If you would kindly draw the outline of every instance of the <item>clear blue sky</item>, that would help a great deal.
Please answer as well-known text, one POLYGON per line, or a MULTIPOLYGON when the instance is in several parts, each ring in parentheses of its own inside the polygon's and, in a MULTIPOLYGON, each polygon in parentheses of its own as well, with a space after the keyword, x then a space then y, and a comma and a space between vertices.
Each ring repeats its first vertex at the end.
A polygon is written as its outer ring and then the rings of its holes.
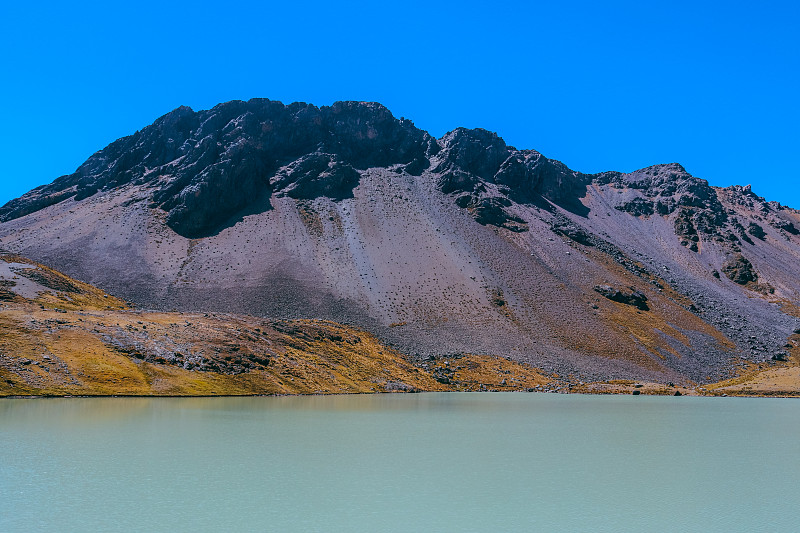
POLYGON ((337 100, 376 100, 438 137, 457 126, 482 127, 499 132, 510 145, 536 149, 580 171, 631 170, 652 164, 676 161, 714 185, 753 184, 754 192, 800 209, 797 157, 800 145, 800 12, 797 2, 621 2, 617 1, 473 2, 214 2, 141 1, 137 3, 5 2, 0 9, 2 127, 0 131, 0 203, 72 171, 96 150, 151 123, 155 118, 182 104, 201 110, 227 100, 260 97, 325 105, 337 100))

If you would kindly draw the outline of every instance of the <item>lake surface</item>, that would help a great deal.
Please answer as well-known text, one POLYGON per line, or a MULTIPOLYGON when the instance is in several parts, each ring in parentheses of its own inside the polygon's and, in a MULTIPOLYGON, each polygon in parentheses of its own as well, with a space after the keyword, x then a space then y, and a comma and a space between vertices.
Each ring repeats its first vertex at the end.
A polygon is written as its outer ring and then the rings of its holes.
POLYGON ((562 395, 517 393, 439 393, 433 394, 247 398, 145 399, 135 398, 0 400, 0 531, 413 531, 796 531, 800 520, 800 402, 789 399, 765 399, 562 395))

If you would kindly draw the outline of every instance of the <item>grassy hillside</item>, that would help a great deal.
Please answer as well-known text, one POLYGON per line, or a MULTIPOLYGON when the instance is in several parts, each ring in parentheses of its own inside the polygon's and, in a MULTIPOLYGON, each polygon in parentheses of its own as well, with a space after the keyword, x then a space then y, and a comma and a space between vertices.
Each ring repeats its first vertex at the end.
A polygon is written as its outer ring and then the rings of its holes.
POLYGON ((142 312, 96 288, 16 255, 0 255, 0 396, 133 395, 186 396, 201 395, 312 394, 441 391, 511 391, 518 390, 663 394, 794 395, 800 394, 800 334, 790 340, 788 361, 741 366, 739 378, 700 387, 684 383, 680 387, 621 380, 598 383, 577 382, 570 376, 548 376, 524 364, 493 355, 455 354, 414 364, 401 353, 386 346, 364 331, 327 321, 303 320, 269 320, 245 315, 142 312))
POLYGON ((551 380, 529 367, 497 357, 467 355, 437 362, 449 371, 434 371, 436 364, 417 366, 410 363, 402 354, 383 345, 368 333, 330 322, 305 320, 268 320, 247 316, 211 314, 151 313, 132 310, 125 303, 94 288, 18 256, 5 255, 0 258, 13 274, 3 281, 3 303, 0 313, 0 395, 232 395, 393 392, 464 390, 521 390, 546 386, 551 380), (27 290, 41 290, 32 299, 20 294, 24 278, 27 290), (459 369, 455 377, 449 369, 459 369))

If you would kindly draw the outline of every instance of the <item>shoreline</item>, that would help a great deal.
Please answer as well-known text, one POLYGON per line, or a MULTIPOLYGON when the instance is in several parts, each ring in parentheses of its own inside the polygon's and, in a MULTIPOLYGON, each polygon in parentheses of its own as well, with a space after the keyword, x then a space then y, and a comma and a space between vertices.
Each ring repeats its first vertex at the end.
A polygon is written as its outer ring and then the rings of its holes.
POLYGON ((93 399, 126 398, 180 399, 193 398, 263 398, 296 397, 343 396, 439 394, 477 393, 518 394, 551 394, 597 396, 616 396, 681 397, 742 398, 800 398, 800 391, 767 392, 750 394, 737 394, 717 393, 681 388, 680 394, 634 390, 596 391, 570 391, 486 390, 473 391, 463 390, 397 391, 309 393, 288 394, 284 393, 226 394, 173 395, 119 394, 82 394, 60 395, 55 394, 33 395, 0 395, 0 401, 6 400, 39 399, 93 399))

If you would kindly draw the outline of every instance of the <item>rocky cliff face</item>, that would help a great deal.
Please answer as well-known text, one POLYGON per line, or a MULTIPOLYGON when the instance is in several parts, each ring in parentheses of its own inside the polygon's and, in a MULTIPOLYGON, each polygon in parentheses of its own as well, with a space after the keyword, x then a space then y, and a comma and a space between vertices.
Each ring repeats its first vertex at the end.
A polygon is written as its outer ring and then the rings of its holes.
POLYGON ((78 201, 127 184, 144 185, 152 189, 151 205, 167 212, 167 224, 180 235, 199 237, 219 229, 231 216, 276 192, 299 198, 312 198, 322 195, 338 198, 347 197, 358 183, 357 169, 404 164, 420 171, 428 166, 427 155, 437 147, 435 140, 406 120, 396 120, 386 108, 376 103, 339 102, 328 108, 296 103, 286 106, 279 102, 258 99, 245 102, 230 102, 196 113, 186 106, 176 109, 134 135, 118 140, 94 155, 73 174, 61 177, 51 184, 34 190, 0 209, 0 220, 8 221, 71 198, 78 201))
POLYGON ((438 140, 376 103, 340 102, 328 107, 259 100, 229 102, 203 112, 180 107, 144 129, 97 152, 75 171, 0 207, 0 245, 50 265, 148 309, 235 312, 280 318, 323 318, 361 326, 417 358, 465 352, 502 355, 560 373, 591 377, 643 377, 664 380, 724 378, 740 361, 764 361, 786 351, 787 337, 800 321, 800 213, 757 196, 747 187, 714 188, 676 164, 657 165, 629 173, 582 174, 535 151, 509 147, 495 132, 457 128, 438 140))

